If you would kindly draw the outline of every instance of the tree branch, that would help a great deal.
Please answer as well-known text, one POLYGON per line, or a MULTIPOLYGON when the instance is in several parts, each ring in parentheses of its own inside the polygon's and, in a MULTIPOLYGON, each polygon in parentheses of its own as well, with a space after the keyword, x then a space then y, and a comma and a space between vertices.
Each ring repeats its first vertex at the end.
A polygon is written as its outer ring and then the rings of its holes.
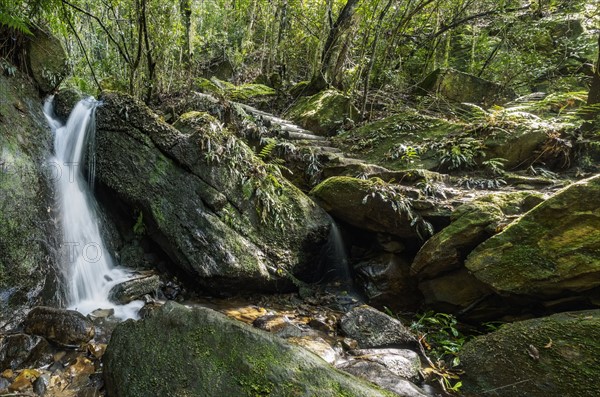
POLYGON ((118 51, 125 61, 129 64, 132 64, 130 59, 118 43, 111 34, 106 26, 102 22, 98 17, 83 9, 71 3, 66 0, 62 0, 62 3, 67 5, 72 8, 88 16, 97 21, 100 26, 104 31, 107 35, 110 41, 114 43, 118 51))

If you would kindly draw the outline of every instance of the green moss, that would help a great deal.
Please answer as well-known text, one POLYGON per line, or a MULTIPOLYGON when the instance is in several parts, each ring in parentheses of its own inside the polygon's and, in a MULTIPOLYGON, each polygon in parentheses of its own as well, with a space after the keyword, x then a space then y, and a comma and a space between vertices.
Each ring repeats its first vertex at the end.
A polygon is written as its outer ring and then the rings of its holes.
POLYGON ((330 367, 315 356, 297 347, 293 347, 268 334, 228 319, 223 315, 204 308, 189 309, 173 303, 169 303, 150 318, 136 323, 130 322, 119 325, 114 333, 104 358, 106 386, 110 394, 128 397, 149 396, 293 396, 298 395, 341 396, 381 396, 388 395, 330 367))
POLYGON ((595 177, 588 180, 569 186, 534 208, 519 220, 511 224, 499 234, 486 241, 470 254, 465 265, 479 279, 501 292, 541 296, 555 296, 566 292, 590 289, 600 284, 598 280, 600 251, 597 247, 600 240, 600 216, 597 212, 596 198, 600 192, 600 179, 595 177))
POLYGON ((300 98, 286 114, 287 117, 297 122, 303 127, 316 133, 325 134, 333 134, 342 129, 347 119, 354 121, 358 121, 359 115, 350 98, 335 90, 331 89, 320 92, 312 96, 300 98))
POLYGON ((591 311, 564 313, 540 319, 529 320, 505 325, 491 334, 479 337, 465 344, 460 354, 461 362, 466 373, 462 377, 464 391, 478 395, 485 391, 502 388, 502 395, 513 396, 554 395, 590 396, 595 395, 597 386, 588 380, 600 377, 600 311, 591 311))
POLYGON ((342 149, 356 157, 365 159, 371 163, 382 165, 390 169, 401 170, 413 168, 423 168, 431 170, 438 167, 439 160, 437 151, 430 148, 444 139, 460 132, 465 128, 463 124, 420 114, 413 110, 407 110, 400 113, 346 132, 333 139, 342 149), (397 154, 401 144, 405 147, 411 146, 419 155, 410 161, 397 154))
POLYGON ((195 80, 196 88, 203 93, 212 94, 216 94, 219 96, 223 96, 234 101, 246 101, 255 98, 275 96, 276 91, 272 88, 262 84, 244 84, 237 86, 231 83, 217 79, 214 77, 210 80, 201 77, 195 80))

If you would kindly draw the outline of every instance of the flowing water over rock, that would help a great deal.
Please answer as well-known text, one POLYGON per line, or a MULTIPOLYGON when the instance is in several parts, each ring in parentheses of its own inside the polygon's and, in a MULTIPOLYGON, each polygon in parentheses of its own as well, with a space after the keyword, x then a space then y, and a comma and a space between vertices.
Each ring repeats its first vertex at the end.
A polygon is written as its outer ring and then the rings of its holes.
POLYGON ((55 136, 54 143, 55 157, 50 161, 49 170, 56 187, 56 196, 63 235, 61 258, 65 275, 68 300, 70 308, 85 314, 99 308, 115 308, 115 317, 124 318, 135 317, 138 309, 144 304, 139 300, 126 305, 116 305, 108 300, 109 290, 115 285, 128 279, 130 274, 116 266, 101 237, 99 220, 96 214, 97 204, 92 194, 92 189, 94 176, 93 145, 95 125, 94 117, 96 107, 100 104, 91 97, 79 102, 73 110, 66 124, 62 124, 54 115, 52 99, 47 100, 44 107, 46 117, 55 136), (83 176, 88 153, 91 157, 88 162, 88 180, 83 176))

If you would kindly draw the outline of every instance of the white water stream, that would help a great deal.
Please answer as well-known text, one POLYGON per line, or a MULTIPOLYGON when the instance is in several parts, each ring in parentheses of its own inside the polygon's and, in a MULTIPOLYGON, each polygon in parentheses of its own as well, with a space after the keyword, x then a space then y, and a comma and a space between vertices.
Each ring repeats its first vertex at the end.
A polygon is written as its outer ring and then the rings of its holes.
POLYGON ((75 106, 66 124, 62 125, 54 114, 52 97, 44 103, 44 113, 54 134, 54 143, 55 157, 50 160, 51 176, 55 184, 57 201, 63 235, 62 250, 63 266, 67 281, 67 292, 69 307, 86 315, 99 308, 106 309, 111 308, 115 309, 115 316, 122 319, 137 317, 137 312, 144 304, 139 300, 126 305, 118 305, 108 301, 109 290, 115 285, 130 278, 130 274, 123 269, 116 267, 113 259, 106 247, 100 234, 100 224, 97 214, 97 204, 92 193, 94 165, 93 158, 88 166, 90 183, 84 178, 85 159, 89 143, 93 145, 95 125, 95 110, 99 103, 92 98, 84 99, 75 106))

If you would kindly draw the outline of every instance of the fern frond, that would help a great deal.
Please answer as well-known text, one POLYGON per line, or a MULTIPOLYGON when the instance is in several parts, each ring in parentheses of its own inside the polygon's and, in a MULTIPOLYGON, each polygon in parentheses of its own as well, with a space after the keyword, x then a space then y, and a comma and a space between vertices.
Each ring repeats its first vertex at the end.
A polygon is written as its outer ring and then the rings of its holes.
POLYGON ((261 150, 258 154, 258 157, 263 161, 270 156, 277 145, 277 142, 273 140, 270 140, 261 150))
POLYGON ((19 17, 12 15, 6 11, 0 9, 0 25, 24 34, 29 35, 33 35, 27 24, 25 20, 19 17))

